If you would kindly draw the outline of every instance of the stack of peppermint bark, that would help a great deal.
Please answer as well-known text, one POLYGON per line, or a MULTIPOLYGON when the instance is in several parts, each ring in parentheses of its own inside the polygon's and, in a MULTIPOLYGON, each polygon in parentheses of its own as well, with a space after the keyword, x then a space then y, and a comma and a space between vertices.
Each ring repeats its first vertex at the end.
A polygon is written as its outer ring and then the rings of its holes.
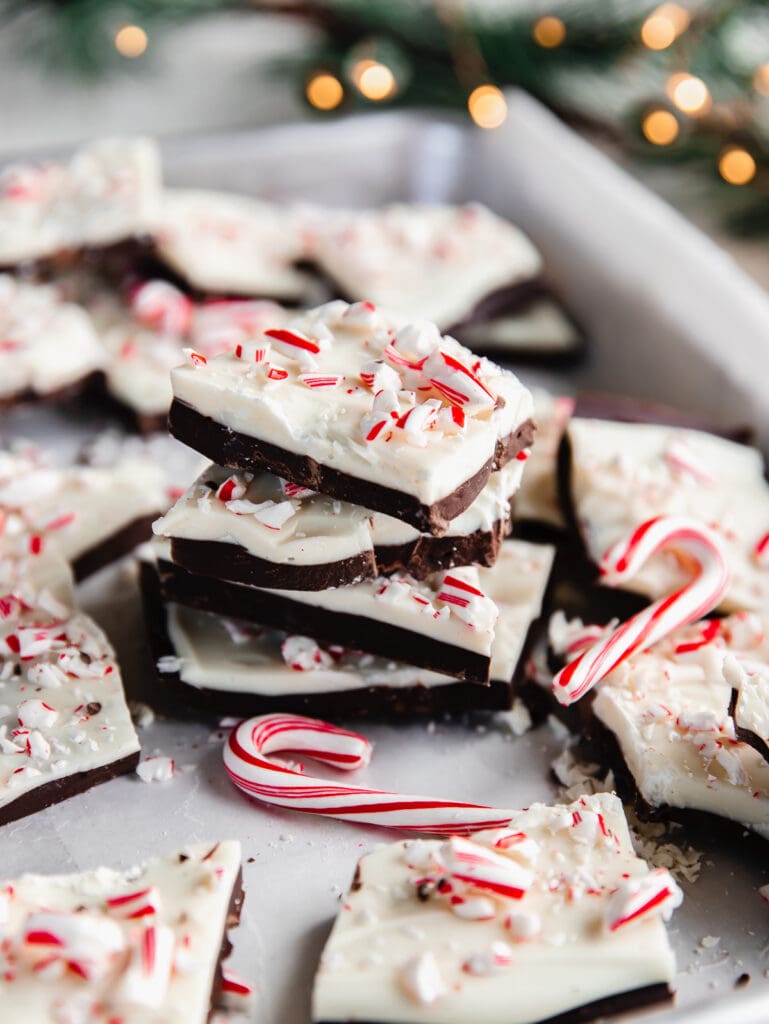
POLYGON ((505 539, 510 529, 509 500, 519 485, 534 434, 531 396, 512 373, 476 356, 429 322, 409 323, 368 303, 335 301, 303 313, 210 360, 189 349, 187 364, 172 371, 171 433, 214 461, 155 527, 158 567, 144 566, 144 592, 163 692, 177 702, 217 713, 249 714, 277 708, 322 714, 433 711, 510 707, 513 678, 541 606, 554 552, 549 548, 505 539))

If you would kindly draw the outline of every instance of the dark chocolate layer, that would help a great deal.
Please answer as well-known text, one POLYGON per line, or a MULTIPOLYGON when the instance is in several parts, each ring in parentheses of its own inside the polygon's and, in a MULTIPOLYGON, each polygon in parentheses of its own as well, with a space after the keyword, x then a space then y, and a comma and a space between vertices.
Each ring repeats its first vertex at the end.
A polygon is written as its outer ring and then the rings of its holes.
POLYGON ((134 771, 139 761, 141 753, 137 752, 101 767, 76 773, 52 780, 20 796, 16 799, 0 808, 0 826, 42 810, 56 803, 89 790, 94 786, 111 780, 121 775, 134 771))
POLYGON ((195 574, 164 560, 158 565, 165 599, 198 609, 303 635, 391 659, 396 654, 399 661, 477 684, 487 684, 489 679, 490 657, 443 642, 382 621, 348 613, 336 612, 295 601, 277 591, 265 590, 195 574))
MULTIPOLYGON (((602 998, 548 1018, 539 1020, 535 1024, 585 1024, 598 1018, 601 1018, 672 1001, 673 993, 666 983, 656 984, 602 998)), ((323 1019, 315 1019, 314 1024, 343 1024, 343 1022, 323 1019)), ((361 1018, 357 1024, 383 1024, 368 1018, 361 1018)), ((558 980, 555 976, 552 983, 557 984, 558 980)))
POLYGON ((72 567, 76 580, 80 582, 100 569, 132 552, 136 547, 152 537, 152 523, 159 517, 160 511, 133 520, 98 544, 84 551, 73 563, 72 567))
POLYGON ((511 532, 510 519, 498 519, 489 531, 478 530, 468 535, 436 537, 424 534, 410 542, 400 545, 378 545, 374 550, 378 573, 386 575, 393 572, 406 571, 417 579, 423 579, 433 573, 457 566, 472 565, 493 566, 497 560, 502 542, 511 532))
POLYGON ((490 531, 478 531, 466 536, 447 536, 440 538, 422 534, 411 542, 400 545, 379 546, 339 562, 304 564, 273 562, 256 556, 237 544, 175 537, 170 542, 173 561, 190 572, 252 586, 280 589, 317 591, 352 584, 361 580, 405 570, 418 579, 423 579, 435 572, 458 566, 477 564, 491 567, 496 562, 502 541, 510 532, 509 520, 498 520, 490 531))
POLYGON ((51 405, 68 402, 99 390, 103 383, 103 375, 101 371, 91 371, 80 378, 52 391, 42 393, 29 389, 0 397, 0 413, 4 412, 16 407, 32 404, 38 404, 51 405))
POLYGON ((729 708, 729 713, 734 722, 735 732, 737 739, 753 747, 761 756, 765 760, 769 763, 769 746, 762 737, 737 723, 737 707, 739 700, 739 690, 732 687, 729 708))
POLYGON ((338 562, 307 564, 273 562, 254 555, 238 544, 181 538, 172 538, 171 545, 173 561, 191 572, 250 586, 292 590, 319 591, 334 587, 349 585, 378 575, 373 552, 369 550, 338 562))
POLYGON ((492 471, 501 467, 533 442, 535 428, 532 420, 525 421, 515 433, 498 442, 495 454, 480 470, 453 492, 432 505, 426 506, 414 496, 374 482, 362 480, 321 464, 306 456, 298 455, 249 435, 237 432, 200 413, 185 403, 175 399, 170 407, 168 424, 170 432, 181 441, 222 466, 249 471, 267 470, 294 483, 376 511, 380 511, 406 522, 422 532, 442 535, 450 522, 465 510, 485 486, 492 471))

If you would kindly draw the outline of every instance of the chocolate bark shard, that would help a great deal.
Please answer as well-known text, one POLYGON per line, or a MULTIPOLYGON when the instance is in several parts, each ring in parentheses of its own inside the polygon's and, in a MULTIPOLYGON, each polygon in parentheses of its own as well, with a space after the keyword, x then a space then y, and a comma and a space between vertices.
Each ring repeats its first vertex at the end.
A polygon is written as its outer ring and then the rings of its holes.
POLYGON ((290 207, 283 207, 246 196, 219 191, 171 188, 164 191, 155 236, 155 256, 197 293, 277 299, 294 303, 305 300, 314 290, 313 280, 295 266, 307 255, 302 212, 290 207))
POLYGON ((119 669, 107 637, 89 617, 72 609, 72 590, 63 565, 42 555, 27 567, 24 561, 17 562, 16 579, 4 579, 3 618, 0 627, 0 698, 0 823, 8 823, 131 770, 139 760, 139 744, 125 700, 119 669))
MULTIPOLYGON (((473 683, 487 684, 489 679, 495 610, 486 606, 492 603, 482 594, 484 621, 476 628, 450 620, 452 613, 447 602, 438 601, 439 579, 418 583, 408 578, 392 577, 369 581, 336 590, 318 591, 267 590, 194 574, 171 562, 161 561, 159 566, 165 600, 225 616, 310 637, 389 659, 396 650, 403 662, 473 683), (375 592, 387 589, 393 597, 378 599, 375 592)), ((470 570, 452 570, 465 576, 470 570)))
POLYGON ((450 332, 463 344, 471 349, 517 365, 524 363, 546 363, 550 365, 568 365, 577 362, 585 356, 587 348, 585 336, 555 298, 549 295, 546 290, 534 290, 533 294, 526 296, 511 307, 484 314, 484 310, 476 310, 469 320, 450 332))
POLYGON ((8 406, 30 400, 58 400, 86 387, 105 365, 105 356, 90 318, 82 308, 61 299, 54 286, 26 283, 8 274, 0 274, 0 333, 5 340, 0 345, 0 403, 8 406))
MULTIPOLYGON (((757 450, 710 434, 651 424, 633 424, 574 418, 569 424, 561 449, 561 476, 565 511, 579 533, 589 557, 596 565, 610 545, 645 521, 659 514, 683 514, 698 519, 719 533, 728 556, 733 579, 719 610, 763 607, 769 599, 769 563, 762 558, 763 544, 769 525, 769 487, 765 482, 763 459, 757 450)), ((679 586, 686 575, 680 566, 662 552, 654 557, 626 586, 652 600, 679 586)))
POLYGON ((320 590, 353 584, 363 579, 405 570, 419 579, 456 565, 493 565, 503 539, 509 532, 509 498, 519 483, 524 463, 516 460, 493 475, 474 503, 450 524, 448 535, 439 538, 421 533, 398 520, 298 487, 267 473, 232 474, 223 468, 210 465, 154 526, 155 535, 171 540, 171 560, 192 572, 250 585, 280 589, 320 590))
POLYGON ((372 481, 362 481, 328 467, 324 467, 308 457, 300 456, 232 430, 201 414, 184 403, 174 400, 170 409, 168 423, 171 434, 224 467, 254 472, 268 470, 299 485, 331 495, 339 499, 364 506, 407 523, 419 531, 440 536, 448 530, 452 520, 466 510, 479 495, 493 468, 500 468, 533 443, 535 429, 533 421, 528 421, 516 432, 516 436, 499 452, 498 465, 489 460, 475 476, 460 486, 455 492, 431 506, 426 506, 410 496, 372 481))
POLYGON ((490 687, 483 687, 334 646, 323 650, 307 641, 292 648, 285 633, 255 627, 173 604, 163 609, 155 567, 142 564, 142 586, 148 630, 160 676, 157 697, 171 706, 190 706, 210 713, 246 715, 287 708, 319 716, 379 715, 510 708, 512 681, 519 674, 538 620, 553 554, 552 549, 513 541, 504 543, 497 567, 481 571, 481 581, 500 608, 493 649, 490 687))
POLYGON ((541 271, 541 258, 529 239, 517 228, 479 204, 456 206, 432 204, 394 204, 377 210, 341 212, 317 218, 310 257, 343 296, 353 301, 370 300, 414 320, 430 319, 446 330, 467 319, 482 302, 500 298, 509 307, 512 291, 524 292, 541 271))
POLYGON ((6 517, 6 528, 0 542, 0 554, 14 554, 31 546, 52 547, 71 563, 77 579, 82 580, 110 562, 127 554, 151 535, 152 522, 165 500, 160 471, 148 458, 122 458, 109 468, 78 465, 61 467, 52 465, 46 451, 28 448, 17 453, 0 451, 0 505, 6 517))
POLYGON ((669 998, 675 965, 661 916, 680 902, 680 892, 666 871, 652 873, 634 853, 620 800, 604 793, 566 806, 545 807, 539 803, 515 815, 507 829, 475 833, 469 840, 407 840, 384 847, 363 858, 325 948, 313 990, 313 1020, 319 1024, 347 1020, 449 1024, 466 1019, 498 1024, 591 1019, 592 1014, 669 998), (662 894, 656 912, 647 906, 636 916, 630 903, 644 891, 662 894), (478 865, 491 864, 487 886, 482 867, 464 871, 463 853, 478 865))
POLYGON ((0 999, 9 1018, 47 1021, 75 1014, 96 1005, 111 1018, 134 1022, 161 1020, 166 1024, 205 1024, 222 991, 222 963, 232 947, 226 931, 238 923, 243 897, 240 868, 241 851, 236 841, 191 845, 123 871, 104 867, 78 874, 47 876, 28 874, 0 884, 4 897, 4 950, 15 966, 0 977, 0 999))
MULTIPOLYGON (((759 677, 769 662, 765 639, 769 625, 764 614, 740 612, 721 620, 705 620, 680 630, 642 654, 628 659, 600 684, 590 707, 596 723, 612 734, 643 801, 652 808, 670 808, 714 814, 738 822, 769 839, 769 765, 754 747, 743 741, 729 712, 735 680, 745 665, 759 677)), ((757 732, 756 720, 747 718, 750 705, 746 700, 746 719, 752 723, 751 731, 757 732)), ((738 687, 753 687, 747 674, 738 687)))
POLYGON ((336 301, 291 320, 285 327, 267 331, 257 350, 206 360, 191 352, 190 364, 171 373, 175 398, 169 418, 171 432, 221 465, 246 470, 267 469, 294 483, 403 519, 419 530, 438 534, 476 498, 493 470, 502 467, 532 442, 531 397, 512 374, 470 353, 429 324, 400 325, 365 302, 352 306, 336 301))
POLYGON ((105 385, 107 394, 134 419, 140 430, 147 433, 152 428, 165 430, 168 411, 172 398, 170 371, 184 361, 183 349, 188 346, 209 358, 259 337, 264 329, 278 326, 291 314, 273 301, 217 299, 213 302, 195 302, 168 281, 151 278, 132 288, 130 298, 122 299, 117 290, 96 286, 81 300, 90 313, 106 354, 105 385))
POLYGON ((79 149, 68 163, 11 164, 0 171, 0 267, 17 266, 94 246, 103 246, 144 234, 157 215, 160 198, 160 164, 157 146, 148 138, 114 139, 101 140, 79 149))

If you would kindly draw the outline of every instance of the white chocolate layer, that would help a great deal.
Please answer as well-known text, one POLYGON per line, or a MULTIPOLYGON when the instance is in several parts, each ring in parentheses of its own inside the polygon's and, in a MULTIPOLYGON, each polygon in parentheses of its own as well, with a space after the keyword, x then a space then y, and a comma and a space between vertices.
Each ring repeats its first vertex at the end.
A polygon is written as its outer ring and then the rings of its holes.
MULTIPOLYGON (((510 515, 511 498, 518 492, 528 462, 514 459, 500 470, 492 474, 487 485, 469 507, 451 522, 444 536, 463 537, 473 533, 490 531, 500 522, 506 522, 510 515)), ((419 532, 408 524, 382 513, 372 513, 371 530, 374 545, 379 546, 406 544, 417 539, 419 532)))
POLYGON ((495 291, 535 277, 541 271, 541 258, 529 239, 517 228, 478 203, 459 207, 422 204, 393 205, 377 210, 319 214, 313 249, 314 259, 350 300, 369 300, 403 315, 408 320, 429 319, 445 330, 464 319, 484 297, 495 291))
POLYGON ((312 1015, 315 1022, 352 1020, 388 1024, 523 1024, 546 1019, 605 997, 673 980, 675 963, 659 913, 649 914, 611 932, 607 926, 613 890, 649 877, 647 865, 635 856, 620 800, 603 793, 564 807, 536 804, 514 816, 505 832, 525 835, 504 849, 497 846, 502 830, 479 832, 470 838, 481 850, 495 853, 516 873, 531 873, 531 883, 522 898, 514 899, 451 881, 454 894, 465 901, 453 905, 435 890, 420 901, 416 892, 421 879, 445 876, 449 844, 436 840, 405 840, 379 848, 361 859, 356 883, 345 899, 323 953, 314 988, 312 1015))
POLYGON ((67 164, 51 163, 9 165, 0 172, 0 267, 52 255, 67 249, 107 244, 146 233, 157 215, 160 201, 160 161, 155 143, 146 138, 104 139, 79 149, 67 164))
POLYGON ((52 548, 72 563, 88 551, 98 546, 138 519, 151 516, 164 506, 165 498, 160 468, 148 459, 125 457, 109 468, 78 466, 54 468, 46 464, 44 453, 31 450, 16 454, 0 451, 0 507, 5 513, 4 529, 0 542, 0 553, 28 547, 33 537, 41 538, 43 547, 52 548))
MULTIPOLYGON (((645 521, 657 515, 686 515, 702 521, 718 533, 728 555, 733 580, 719 609, 726 611, 742 608, 760 609, 769 605, 769 563, 756 552, 756 547, 769 530, 769 487, 764 478, 763 459, 757 450, 703 432, 652 425, 573 419, 567 431, 571 449, 571 491, 576 517, 590 557, 597 563, 611 545, 645 521)), ((654 556, 625 586, 654 599, 682 585, 688 578, 669 551, 654 556)))
POLYGON ((532 392, 534 403, 534 414, 537 427, 536 440, 526 465, 526 470, 513 503, 513 521, 527 520, 563 529, 566 524, 561 508, 558 490, 557 469, 558 451, 562 436, 574 407, 574 400, 568 397, 551 395, 543 389, 535 388, 532 392))
POLYGON ((37 1024, 87 1024, 98 1019, 126 1024, 206 1024, 232 892, 237 882, 241 859, 240 844, 234 841, 192 845, 127 869, 100 868, 79 874, 43 876, 30 874, 0 883, 0 898, 5 912, 0 921, 0 933, 4 940, 0 963, 5 955, 14 968, 0 975, 0 1002, 7 1020, 37 1024), (33 969, 52 949, 24 942, 26 933, 44 924, 70 939, 46 969, 33 969), (157 975, 150 982, 132 965, 139 956, 146 929, 152 931, 157 975), (63 966, 68 950, 75 965, 84 965, 88 979, 63 966), (157 911, 132 920, 130 912, 152 906, 157 911), (138 898, 121 905, 107 902, 136 894, 138 898), (90 1011, 95 1004, 104 1008, 96 1017, 90 1011), (87 943, 89 929, 100 939, 87 943))
POLYGON ((82 308, 63 300, 54 286, 25 283, 7 274, 0 274, 0 398, 9 398, 29 392, 42 397, 79 382, 89 375, 103 368, 105 361, 104 353, 89 316, 82 308))
POLYGON ((732 683, 725 678, 724 659, 730 655, 750 672, 769 670, 769 615, 741 612, 724 619, 714 639, 707 643, 704 622, 680 630, 647 651, 628 659, 599 685, 592 708, 597 718, 614 734, 642 797, 651 805, 706 811, 739 822, 769 839, 769 766, 755 749, 735 739, 734 724, 728 713, 732 683))
MULTIPOLYGON (((228 470, 211 465, 193 484, 168 513, 154 524, 155 536, 235 544, 257 557, 276 563, 313 565, 330 563, 371 552, 374 547, 401 545, 415 541, 420 535, 416 529, 394 518, 312 492, 295 495, 290 487, 272 474, 232 474, 228 470), (217 488, 231 476, 245 491, 233 506, 216 497, 217 488), (292 510, 284 522, 270 521, 275 506, 287 502, 292 510), (246 500, 255 508, 237 503, 246 500)), ((461 537, 479 531, 487 532, 508 520, 510 511, 509 497, 516 491, 525 462, 514 460, 492 476, 486 487, 467 510, 451 522, 447 536, 461 537)))
POLYGON ((85 614, 72 610, 72 592, 60 576, 54 580, 50 574, 61 563, 51 563, 43 556, 39 564, 43 589, 31 594, 27 578, 5 592, 0 623, 0 808, 12 803, 18 798, 56 780, 107 766, 139 751, 139 744, 127 707, 120 674, 113 649, 101 629, 85 614))
POLYGON ((430 324, 411 325, 395 334, 399 325, 366 305, 334 302, 296 317, 286 326, 310 339, 315 349, 310 364, 300 362, 302 351, 271 340, 266 364, 287 376, 281 380, 268 379, 266 365, 226 354, 201 365, 186 365, 171 372, 174 397, 215 422, 357 478, 403 491, 428 506, 450 494, 493 459, 497 442, 513 433, 532 414, 532 397, 513 374, 475 357, 451 338, 442 338, 430 324), (465 409, 465 426, 454 427, 450 403, 438 397, 421 370, 411 370, 387 358, 386 348, 415 362, 430 359, 442 365, 435 373, 454 372, 456 386, 475 393, 465 409), (422 430, 399 428, 388 410, 380 411, 390 395, 401 418, 413 406, 418 415, 438 413, 422 430), (396 384, 378 387, 380 399, 359 375, 379 360, 396 384), (312 387, 301 380, 309 364, 312 374, 340 379, 335 387, 312 387), (475 373, 482 386, 473 385, 467 375, 444 366, 441 351, 475 373))
POLYGON ((300 220, 294 212, 250 197, 215 191, 180 189, 166 189, 163 195, 162 207, 155 234, 157 250, 161 258, 188 283, 204 292, 295 300, 307 295, 312 285, 307 276, 293 265, 307 254, 300 220))
MULTIPOLYGON (((276 630, 262 630, 243 623, 232 624, 218 616, 171 603, 167 613, 167 629, 179 662, 180 679, 195 687, 268 696, 321 693, 377 686, 400 687, 452 685, 453 678, 348 650, 323 657, 303 671, 292 668, 280 650, 287 634, 276 630)), ((554 548, 509 540, 503 544, 499 560, 493 568, 478 570, 482 584, 499 609, 492 647, 491 680, 508 684, 512 679, 533 621, 539 617, 554 555, 554 548)))
POLYGON ((193 484, 168 513, 153 525, 156 536, 233 544, 242 547, 252 555, 279 564, 303 565, 324 564, 340 561, 371 551, 371 536, 368 510, 332 499, 314 492, 298 497, 291 497, 291 487, 270 473, 232 475, 228 470, 212 465, 193 484), (236 499, 224 501, 217 497, 217 487, 232 477, 237 482, 236 499))

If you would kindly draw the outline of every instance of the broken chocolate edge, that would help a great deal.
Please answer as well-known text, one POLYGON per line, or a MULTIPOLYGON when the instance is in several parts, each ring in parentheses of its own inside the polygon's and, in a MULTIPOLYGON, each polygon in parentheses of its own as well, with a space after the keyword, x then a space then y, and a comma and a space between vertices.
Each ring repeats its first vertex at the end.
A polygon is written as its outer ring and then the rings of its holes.
POLYGON ((426 507, 413 495, 347 474, 252 436, 238 432, 202 414, 175 397, 169 410, 168 425, 170 433, 183 443, 200 452, 220 466, 248 471, 267 470, 287 480, 345 501, 385 513, 410 524, 420 531, 438 536, 445 533, 448 523, 462 513, 475 499, 488 481, 491 472, 504 466, 533 441, 535 426, 531 419, 526 420, 510 435, 497 441, 495 453, 476 473, 452 492, 432 505, 426 507))

